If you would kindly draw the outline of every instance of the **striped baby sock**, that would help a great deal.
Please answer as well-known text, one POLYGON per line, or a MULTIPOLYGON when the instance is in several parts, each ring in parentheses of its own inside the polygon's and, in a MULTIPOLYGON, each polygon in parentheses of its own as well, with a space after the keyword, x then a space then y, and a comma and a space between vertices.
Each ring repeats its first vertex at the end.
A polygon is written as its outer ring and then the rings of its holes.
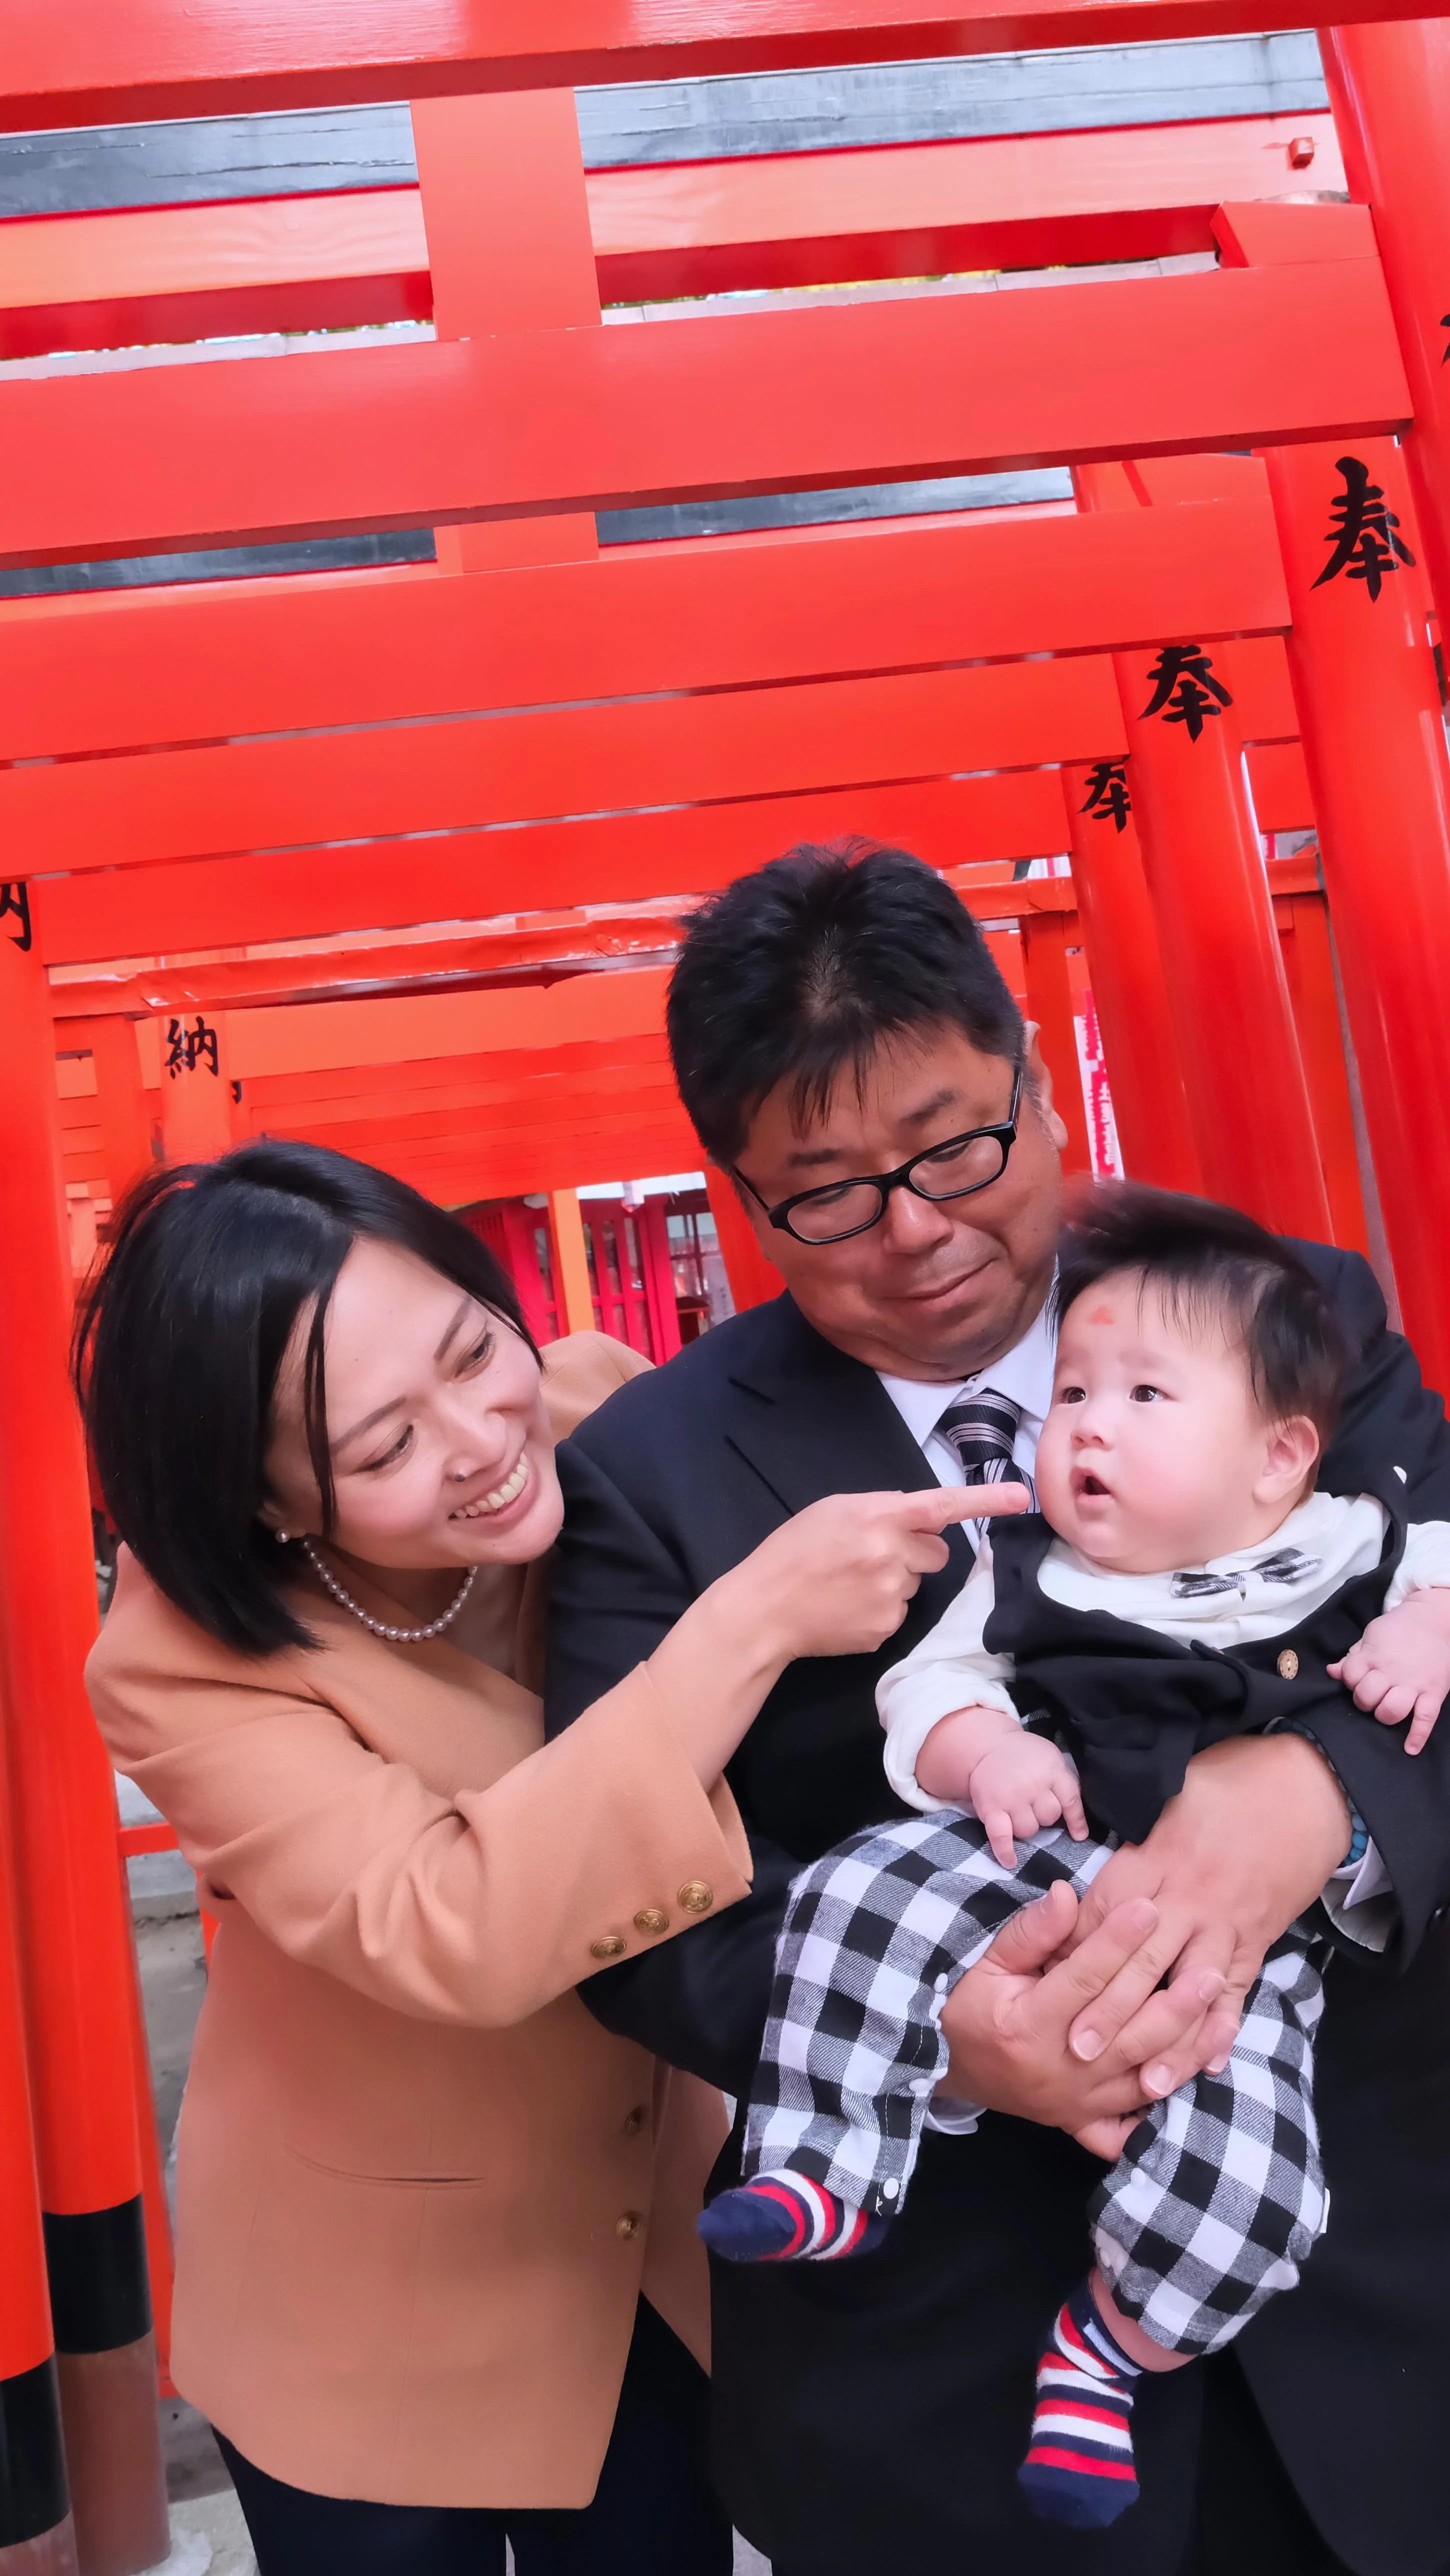
POLYGON ((722 2194, 703 2211, 697 2223, 700 2236, 714 2253, 735 2262, 837 2259, 871 2249, 884 2235, 887 2221, 875 2219, 803 2176, 788 2172, 762 2173, 749 2182, 722 2194))
POLYGON ((1031 2445, 1017 2476, 1037 2517, 1081 2529, 1103 2528, 1116 2520, 1139 2496, 1133 2458, 1131 2415, 1139 2367, 1123 2352, 1100 2315, 1086 2281, 1061 2308, 1039 2360, 1031 2445))

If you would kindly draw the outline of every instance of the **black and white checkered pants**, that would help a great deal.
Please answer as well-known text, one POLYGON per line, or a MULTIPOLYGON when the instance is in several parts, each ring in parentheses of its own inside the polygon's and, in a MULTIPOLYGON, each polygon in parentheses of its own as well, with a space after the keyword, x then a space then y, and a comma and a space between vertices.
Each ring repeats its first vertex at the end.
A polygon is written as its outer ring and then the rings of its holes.
MULTIPOLYGON (((748 2116, 744 2175, 794 2170, 876 2217, 903 2207, 932 2094, 948 2063, 939 2018, 949 1991, 1011 1916, 1063 1878, 1081 1895, 1110 1857, 1111 1843, 1078 1843, 1058 1827, 1019 1845, 1015 1870, 996 1861, 977 1820, 947 1810, 870 1829, 826 1855, 796 1879, 780 1943, 765 2043, 748 2116)), ((1096 2257, 1120 2304, 1165 2349, 1205 2353, 1230 2341, 1272 2294, 1291 2288, 1326 2222, 1328 2204, 1313 2104, 1313 2036, 1322 2011, 1321 1940, 1296 1925, 1265 1959, 1223 2076, 1201 2075, 1147 2112, 1088 2204, 1096 2257)))

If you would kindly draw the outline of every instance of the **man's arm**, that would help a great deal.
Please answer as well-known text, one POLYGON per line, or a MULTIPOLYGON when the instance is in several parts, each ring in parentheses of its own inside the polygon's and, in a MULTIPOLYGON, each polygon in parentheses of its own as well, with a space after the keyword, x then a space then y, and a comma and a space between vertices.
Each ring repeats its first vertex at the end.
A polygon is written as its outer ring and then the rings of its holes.
MULTIPOLYGON (((1369 1265, 1357 1254, 1301 1245, 1301 1250, 1333 1299, 1357 1352, 1339 1421, 1317 1480, 1326 1491, 1397 1494, 1409 1521, 1450 1520, 1450 1435, 1441 1398, 1425 1387, 1410 1343, 1389 1327, 1385 1302, 1369 1265)), ((1430 1923, 1450 1902, 1450 1728, 1442 1721, 1416 1761, 1406 1758, 1404 1728, 1382 1726, 1354 1706, 1347 1691, 1341 1705, 1316 1720, 1314 1737, 1384 1861, 1399 1907, 1401 1932, 1393 1952, 1402 1965, 1412 1956, 1430 1923)))

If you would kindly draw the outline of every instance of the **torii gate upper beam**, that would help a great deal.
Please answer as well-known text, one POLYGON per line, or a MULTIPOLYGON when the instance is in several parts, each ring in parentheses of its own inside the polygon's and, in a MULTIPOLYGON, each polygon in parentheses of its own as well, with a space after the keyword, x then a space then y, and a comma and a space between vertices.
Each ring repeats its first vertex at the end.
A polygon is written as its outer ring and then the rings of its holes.
MULTIPOLYGON (((802 0, 550 0, 546 9, 536 0, 315 0, 303 11, 283 0, 102 0, 8 0, 0 67, 0 125, 12 131, 307 107, 404 97, 548 88, 1262 31, 1303 23, 1297 0, 802 0)), ((1336 0, 1341 21, 1419 15, 1420 0, 1336 0)))

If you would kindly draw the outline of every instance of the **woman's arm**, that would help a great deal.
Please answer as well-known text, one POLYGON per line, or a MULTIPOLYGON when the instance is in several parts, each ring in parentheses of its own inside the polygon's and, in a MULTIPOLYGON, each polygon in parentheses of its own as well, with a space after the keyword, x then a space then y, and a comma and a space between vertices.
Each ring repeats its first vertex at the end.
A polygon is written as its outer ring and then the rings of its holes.
POLYGON ((233 1901, 282 1951, 394 2009, 432 2019, 504 2028, 529 2016, 616 1957, 664 1942, 707 1910, 731 1904, 749 1888, 749 1851, 727 1790, 706 1791, 655 1682, 641 1670, 587 1711, 567 1738, 529 1753, 487 1788, 440 1795, 408 1764, 373 1752, 324 1699, 240 1678, 124 1669, 102 1652, 90 1675, 93 1703, 112 1754, 174 1825, 183 1853, 215 1894, 222 1919, 233 1901))
POLYGON ((563 1736, 528 1753, 487 1788, 440 1795, 409 1765, 371 1750, 325 1697, 327 1667, 299 1655, 250 1666, 157 1614, 132 1623, 122 1597, 92 1658, 88 1679, 111 1752, 173 1824, 185 1855, 221 1898, 235 1900, 282 1950, 400 2011, 500 2028, 519 2021, 612 1962, 649 1951, 749 1890, 750 1850, 721 1771, 785 1663, 800 1655, 873 1647, 895 1628, 922 1571, 946 1553, 938 1529, 977 1508, 970 1495, 933 1487, 922 1496, 847 1496, 812 1506, 700 1597, 647 1661, 595 1702, 563 1736))

